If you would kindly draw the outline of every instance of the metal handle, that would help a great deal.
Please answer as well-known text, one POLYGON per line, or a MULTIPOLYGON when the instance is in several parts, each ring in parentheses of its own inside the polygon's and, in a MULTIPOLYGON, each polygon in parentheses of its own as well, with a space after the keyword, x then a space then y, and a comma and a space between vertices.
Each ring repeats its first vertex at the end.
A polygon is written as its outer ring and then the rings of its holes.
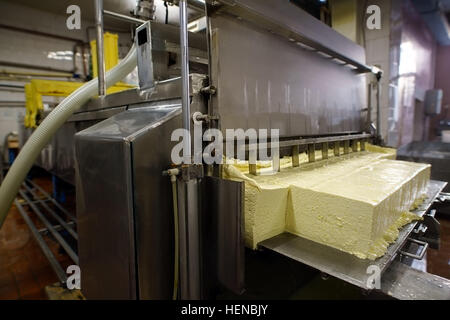
POLYGON ((413 242, 417 244, 422 246, 422 249, 420 253, 418 254, 414 254, 404 251, 400 251, 400 254, 413 258, 413 259, 422 260, 428 248, 429 243, 410 238, 408 238, 407 241, 413 242))

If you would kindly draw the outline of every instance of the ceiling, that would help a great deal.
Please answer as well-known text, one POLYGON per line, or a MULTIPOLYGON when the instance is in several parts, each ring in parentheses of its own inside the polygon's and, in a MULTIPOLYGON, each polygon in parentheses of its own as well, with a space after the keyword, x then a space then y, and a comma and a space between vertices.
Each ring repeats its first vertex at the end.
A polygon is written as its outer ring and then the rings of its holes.
MULTIPOLYGON (((81 11, 82 20, 93 22, 95 21, 95 17, 94 0, 37 0, 4 0, 29 7, 56 14, 67 15, 66 10, 69 5, 77 4, 80 7, 81 11)), ((104 0, 104 9, 127 15, 133 10, 136 4, 136 0, 104 0)), ((105 16, 104 20, 105 28, 111 28, 125 31, 129 31, 130 24, 129 23, 105 16)), ((164 24, 166 12, 163 0, 155 0, 156 9, 155 20, 164 24)), ((178 24, 178 6, 169 6, 169 24, 178 24)), ((189 9, 189 17, 192 19, 199 17, 199 13, 189 9)))
POLYGON ((426 23, 433 33, 437 41, 442 45, 450 45, 450 0, 412 0, 412 2, 426 23))

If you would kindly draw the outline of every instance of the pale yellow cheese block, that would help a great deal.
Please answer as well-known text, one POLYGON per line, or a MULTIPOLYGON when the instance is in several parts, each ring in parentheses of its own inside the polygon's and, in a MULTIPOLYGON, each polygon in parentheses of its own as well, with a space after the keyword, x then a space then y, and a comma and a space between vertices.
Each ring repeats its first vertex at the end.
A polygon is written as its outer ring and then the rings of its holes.
POLYGON ((421 164, 389 160, 378 160, 341 176, 332 178, 307 187, 298 182, 293 182, 290 188, 290 198, 286 221, 286 231, 293 233, 317 242, 328 245, 362 258, 374 259, 384 254, 390 242, 396 239, 398 235, 398 228, 418 217, 408 212, 416 200, 422 196, 425 191, 426 184, 429 179, 430 166, 421 164))
MULTIPOLYGON (((389 243, 396 240, 399 228, 417 216, 408 213, 409 208, 423 193, 429 178, 430 166, 399 161, 385 160, 393 157, 391 153, 377 153, 362 152, 305 165, 293 169, 286 158, 282 171, 273 175, 252 176, 243 174, 249 169, 243 161, 236 166, 224 166, 223 178, 245 181, 245 231, 246 245, 251 248, 255 248, 259 242, 283 232, 287 231, 356 255, 361 258, 373 259, 384 254, 389 243)), ((260 166, 262 173, 265 166, 260 166)), ((266 173, 271 169, 267 166, 266 173)))

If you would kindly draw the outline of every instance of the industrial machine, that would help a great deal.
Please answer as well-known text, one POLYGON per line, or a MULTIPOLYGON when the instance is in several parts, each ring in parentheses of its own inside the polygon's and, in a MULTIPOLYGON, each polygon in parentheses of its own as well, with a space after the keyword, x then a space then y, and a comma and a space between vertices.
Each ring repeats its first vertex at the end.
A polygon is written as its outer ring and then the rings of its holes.
MULTIPOLYGON (((49 171, 76 186, 77 210, 76 224, 82 292, 89 299, 169 299, 174 296, 184 299, 215 298, 219 288, 237 295, 244 294, 248 285, 246 267, 250 255, 264 254, 245 251, 243 237, 244 183, 221 179, 220 164, 191 163, 187 161, 175 166, 170 155, 177 142, 170 138, 176 128, 185 128, 190 134, 184 137, 185 160, 193 157, 194 126, 201 123, 203 130, 216 127, 225 135, 226 129, 280 129, 280 152, 271 158, 275 163, 282 156, 298 157, 299 152, 308 152, 310 162, 315 161, 314 150, 322 150, 325 156, 332 147, 338 157, 342 146, 345 153, 364 149, 368 140, 380 140, 370 117, 375 102, 367 101, 367 78, 380 79, 381 71, 365 64, 365 50, 288 1, 268 0, 184 1, 177 1, 180 7, 180 29, 132 18, 128 20, 139 25, 136 31, 140 87, 91 99, 64 124, 44 154, 49 171), (207 23, 206 34, 187 32, 186 4, 205 12, 207 23), (176 52, 182 76, 170 77, 162 52, 176 52), (172 295, 178 279, 174 268, 179 263, 179 294, 172 295), (178 214, 178 222, 174 218, 174 209, 178 214)), ((424 229, 438 228, 431 216, 424 220, 429 224, 413 223, 403 228, 397 241, 390 246, 387 254, 374 262, 359 259, 348 254, 290 234, 282 234, 260 244, 260 250, 272 251, 363 289, 368 290, 369 267, 374 264, 384 274, 380 291, 389 296, 404 299, 411 289, 416 298, 450 298, 450 281, 410 268, 398 257, 423 258, 427 244, 417 239, 424 229)), ((446 184, 434 181, 429 184, 428 198, 416 213, 426 216, 434 200, 446 184)))

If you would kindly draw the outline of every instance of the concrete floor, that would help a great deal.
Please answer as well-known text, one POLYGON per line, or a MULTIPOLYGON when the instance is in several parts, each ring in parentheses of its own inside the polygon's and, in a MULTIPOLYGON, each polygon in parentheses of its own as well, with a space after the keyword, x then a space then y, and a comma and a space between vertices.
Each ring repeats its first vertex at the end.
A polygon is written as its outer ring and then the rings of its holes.
MULTIPOLYGON (((43 288, 58 281, 56 276, 38 245, 34 240, 26 224, 15 206, 12 206, 4 225, 0 231, 0 299, 48 299, 43 288)), ((441 246, 440 250, 429 249, 427 253, 427 272, 435 274, 450 279, 450 219, 438 215, 441 225, 441 246)), ((48 237, 44 238, 64 269, 72 263, 71 259, 62 251, 57 243, 48 237)), ((51 181, 49 177, 40 177, 33 180, 49 192, 51 192, 51 181)), ((70 196, 65 207, 70 211, 75 212, 74 200, 70 196)), ((44 226, 31 214, 30 214, 39 229, 44 226)))

